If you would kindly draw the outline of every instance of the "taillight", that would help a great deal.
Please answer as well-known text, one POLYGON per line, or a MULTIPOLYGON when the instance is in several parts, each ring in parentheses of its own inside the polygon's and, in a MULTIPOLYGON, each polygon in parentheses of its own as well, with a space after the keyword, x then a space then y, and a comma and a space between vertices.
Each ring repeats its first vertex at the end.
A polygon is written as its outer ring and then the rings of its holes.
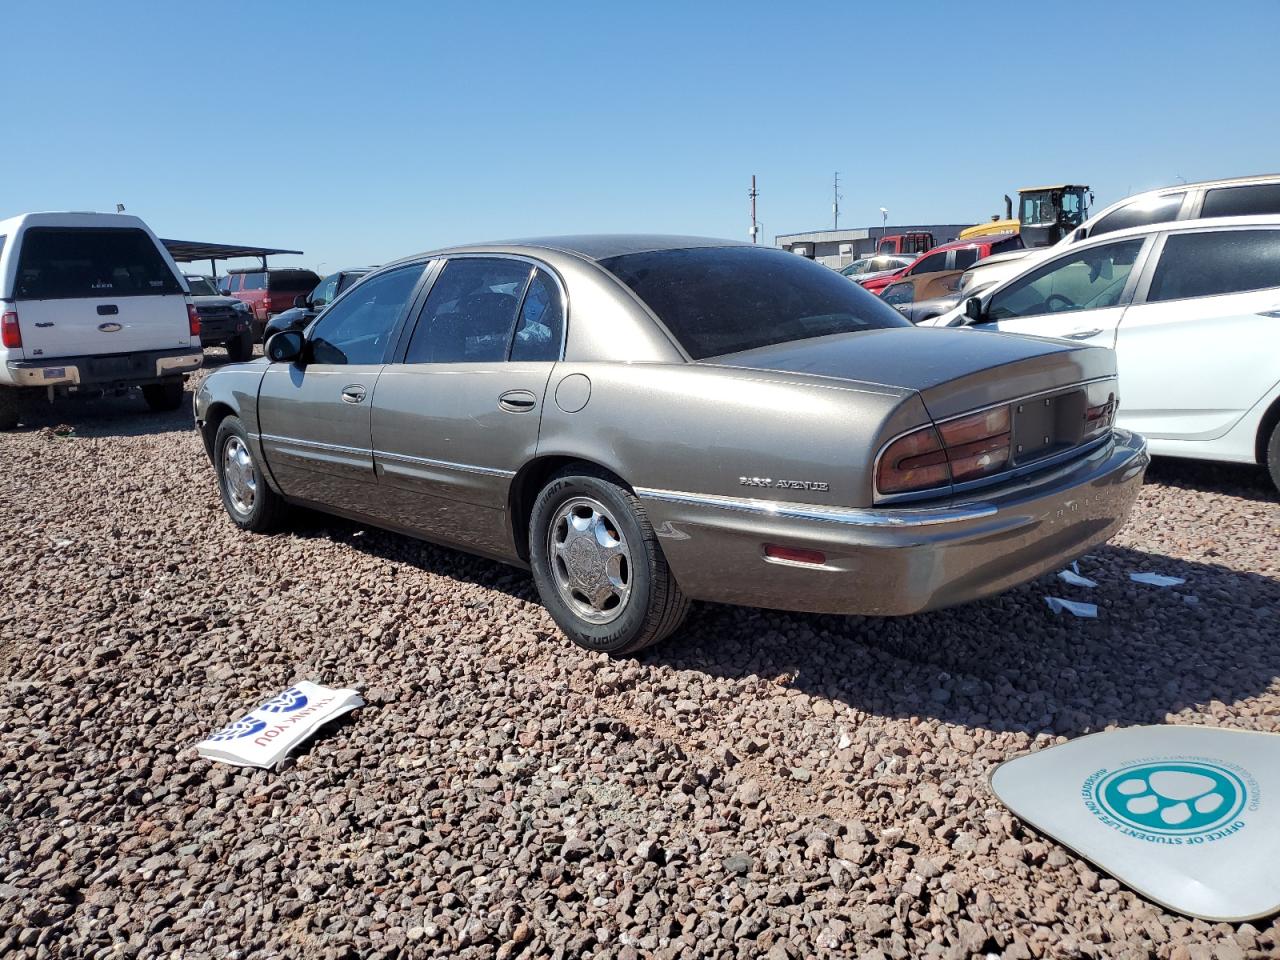
POLYGON ((0 340, 6 348, 16 349, 22 347, 22 340, 17 311, 6 311, 0 319, 0 340))
POLYGON ((894 494, 932 489, 989 476, 1007 468, 1010 460, 1011 412, 1007 405, 932 426, 924 427, 895 440, 881 455, 876 476, 877 491, 882 494, 894 494))
POLYGON ((1109 432, 1114 423, 1118 402, 1110 382, 1090 384, 1087 390, 1082 438, 1082 442, 1094 439, 1109 432))
POLYGON ((201 324, 198 311, 196 307, 192 302, 187 302, 187 309, 189 320, 189 328, 190 336, 195 337, 199 337, 201 330, 201 324))

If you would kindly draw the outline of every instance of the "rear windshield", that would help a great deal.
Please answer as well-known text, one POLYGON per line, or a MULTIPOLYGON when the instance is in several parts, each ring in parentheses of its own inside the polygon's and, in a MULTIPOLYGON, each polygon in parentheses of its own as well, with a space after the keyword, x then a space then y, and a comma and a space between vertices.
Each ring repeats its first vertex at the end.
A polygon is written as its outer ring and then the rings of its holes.
POLYGON ((311 271, 299 270, 273 270, 268 273, 267 285, 269 290, 276 291, 286 291, 309 292, 319 283, 321 278, 311 271))
POLYGON ((203 277, 187 277, 189 292, 194 296, 218 296, 218 291, 209 280, 203 277))
POLYGON ((22 299, 101 298, 183 293, 180 283, 147 233, 135 228, 105 228, 101 229, 32 227, 22 237, 15 297, 22 299))
POLYGON ((851 283, 834 270, 783 250, 746 247, 712 247, 629 254, 602 260, 601 265, 620 279, 652 310, 691 357, 697 359, 739 352, 778 343, 880 328, 910 326, 910 322, 859 285, 851 283))

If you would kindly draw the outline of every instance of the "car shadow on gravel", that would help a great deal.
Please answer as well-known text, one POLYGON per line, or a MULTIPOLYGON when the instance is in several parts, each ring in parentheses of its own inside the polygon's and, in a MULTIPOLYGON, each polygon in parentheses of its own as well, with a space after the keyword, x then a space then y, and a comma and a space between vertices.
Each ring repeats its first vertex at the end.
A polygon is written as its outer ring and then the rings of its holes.
POLYGON ((1193 491, 1218 493, 1257 502, 1275 502, 1280 499, 1280 493, 1272 483, 1266 470, 1256 465, 1216 462, 1160 457, 1155 457, 1146 473, 1146 482, 1193 491))
POLYGON ((1081 573, 1099 582, 1095 589, 1070 587, 1051 575, 995 598, 947 610, 903 618, 867 618, 792 614, 709 605, 696 608, 687 625, 667 642, 640 656, 643 661, 753 684, 777 683, 875 715, 930 718, 969 727, 1073 736, 1111 726, 1162 722, 1185 708, 1210 706, 1210 712, 1229 716, 1234 705, 1264 693, 1280 676, 1280 581, 1207 563, 1189 562, 1110 545, 1080 561, 1081 573), (1051 613, 1043 597, 1051 595, 1098 604, 1097 620, 1051 613), (1156 572, 1185 579, 1185 585, 1165 589, 1130 582, 1130 571, 1156 572))
POLYGON ((154 412, 149 410, 139 391, 133 390, 122 396, 80 397, 60 397, 52 403, 41 400, 31 405, 31 409, 25 413, 15 433, 72 427, 69 437, 136 437, 178 432, 195 433, 191 391, 189 387, 179 407, 174 411, 154 412))

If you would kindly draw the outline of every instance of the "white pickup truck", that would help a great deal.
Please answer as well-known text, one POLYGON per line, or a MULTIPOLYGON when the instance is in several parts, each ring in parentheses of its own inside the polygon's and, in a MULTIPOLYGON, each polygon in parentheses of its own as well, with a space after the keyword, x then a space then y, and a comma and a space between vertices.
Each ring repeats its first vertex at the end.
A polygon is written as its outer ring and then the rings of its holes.
POLYGON ((0 221, 0 430, 16 427, 30 399, 80 391, 118 391, 138 386, 152 410, 174 410, 182 403, 185 374, 200 368, 203 359, 198 316, 180 272, 166 250, 142 220, 127 215, 84 213, 28 213, 0 221))

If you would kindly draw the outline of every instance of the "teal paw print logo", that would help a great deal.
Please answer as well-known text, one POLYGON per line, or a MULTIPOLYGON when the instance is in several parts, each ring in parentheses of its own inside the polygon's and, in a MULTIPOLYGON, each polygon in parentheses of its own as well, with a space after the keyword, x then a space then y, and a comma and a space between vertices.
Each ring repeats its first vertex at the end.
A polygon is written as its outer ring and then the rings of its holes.
POLYGON ((1096 784, 1094 798, 1100 807, 1116 819, 1145 831, 1158 834, 1189 835, 1207 832, 1233 820, 1243 809, 1246 799, 1246 788, 1240 777, 1225 768, 1210 763, 1186 761, 1141 764, 1114 771, 1096 784))

